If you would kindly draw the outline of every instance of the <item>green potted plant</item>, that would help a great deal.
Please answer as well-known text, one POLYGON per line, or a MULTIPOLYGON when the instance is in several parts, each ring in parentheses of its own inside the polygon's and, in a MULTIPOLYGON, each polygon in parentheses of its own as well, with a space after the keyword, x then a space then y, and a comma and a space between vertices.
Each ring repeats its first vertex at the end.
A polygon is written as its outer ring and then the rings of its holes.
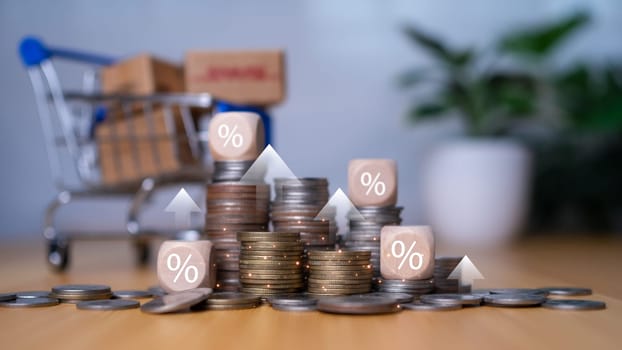
POLYGON ((433 59, 433 69, 417 67, 400 75, 401 88, 432 92, 425 98, 417 97, 408 115, 415 122, 457 115, 462 121, 465 133, 462 137, 439 143, 427 157, 423 171, 423 199, 427 218, 440 239, 463 245, 497 245, 509 242, 520 229, 527 212, 532 157, 526 146, 515 136, 524 124, 553 120, 556 113, 548 108, 552 89, 549 81, 550 57, 565 39, 589 21, 586 13, 578 13, 550 24, 537 26, 505 35, 486 50, 452 48, 441 40, 413 26, 405 26, 404 31, 409 40, 433 59))

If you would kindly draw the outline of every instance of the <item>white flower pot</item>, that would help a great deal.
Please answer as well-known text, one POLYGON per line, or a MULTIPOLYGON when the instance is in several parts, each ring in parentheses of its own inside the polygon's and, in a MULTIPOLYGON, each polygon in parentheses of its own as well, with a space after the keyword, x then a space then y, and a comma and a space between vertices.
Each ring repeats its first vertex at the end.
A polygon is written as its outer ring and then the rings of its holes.
POLYGON ((435 148, 424 163, 423 176, 423 193, 424 207, 428 220, 440 241, 448 244, 474 247, 486 247, 503 245, 509 242, 519 233, 526 216, 530 180, 531 156, 523 145, 507 139, 463 139, 449 142, 435 148))

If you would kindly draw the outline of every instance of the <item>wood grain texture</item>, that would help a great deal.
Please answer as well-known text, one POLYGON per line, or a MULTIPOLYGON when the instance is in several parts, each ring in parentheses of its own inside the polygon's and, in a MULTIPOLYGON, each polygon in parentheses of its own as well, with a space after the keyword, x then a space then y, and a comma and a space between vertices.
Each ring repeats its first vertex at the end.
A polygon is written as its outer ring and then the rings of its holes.
MULTIPOLYGON (((152 349, 337 349, 442 349, 447 348, 478 349, 620 349, 622 342, 622 285, 621 281, 622 241, 573 239, 532 239, 509 248, 468 253, 487 279, 476 282, 476 288, 497 287, 534 287, 558 285, 588 286, 594 289, 595 295, 588 298, 607 302, 607 309, 602 311, 570 312, 541 309, 511 309, 483 307, 450 312, 424 313, 408 311, 386 316, 341 316, 318 313, 294 313, 274 311, 267 306, 252 310, 230 311, 215 311, 157 316, 144 314, 137 310, 110 312, 76 310, 74 305, 65 304, 55 307, 36 309, 0 309, 0 349, 108 349, 129 348, 152 349)), ((154 266, 144 269, 133 268, 133 256, 128 242, 82 242, 74 244, 73 266, 65 275, 56 275, 46 269, 43 242, 0 242, 0 292, 43 289, 62 283, 106 283, 117 289, 146 288, 157 283, 154 266)), ((465 253, 456 248, 439 247, 441 254, 465 253)))

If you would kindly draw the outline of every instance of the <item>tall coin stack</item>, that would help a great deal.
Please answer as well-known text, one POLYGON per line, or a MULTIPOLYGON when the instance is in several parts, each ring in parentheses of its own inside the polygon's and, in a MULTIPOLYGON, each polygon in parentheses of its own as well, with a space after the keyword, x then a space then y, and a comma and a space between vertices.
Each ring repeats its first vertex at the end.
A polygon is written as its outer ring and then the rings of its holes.
POLYGON ((299 232, 301 240, 307 248, 314 247, 333 247, 335 242, 337 230, 334 219, 336 212, 324 215, 322 220, 315 218, 329 200, 328 182, 326 178, 310 178, 292 179, 276 178, 275 183, 276 196, 271 206, 271 218, 274 231, 299 232))
POLYGON ((256 295, 265 296, 300 292, 304 290, 305 285, 301 260, 303 251, 303 246, 298 233, 286 232, 238 232, 237 236, 241 246, 239 270, 239 276, 243 292, 256 295))
POLYGON ((371 252, 371 261, 375 277, 380 275, 380 232, 383 226, 388 225, 399 225, 402 221, 400 215, 403 208, 394 206, 387 206, 383 207, 358 207, 356 208, 361 215, 354 213, 349 213, 349 232, 346 236, 344 246, 349 249, 359 249, 366 250, 371 252))
POLYGON ((460 257, 440 257, 435 259, 434 272, 433 271, 435 289, 437 293, 470 293, 470 287, 460 287, 458 279, 448 279, 448 277, 460 262, 462 258, 460 257))
POLYGON ((309 250, 307 266, 309 271, 308 280, 308 291, 310 294, 323 295, 343 295, 367 293, 371 291, 371 283, 373 274, 370 261, 371 255, 370 251, 354 250, 336 250, 331 251, 319 250, 309 250))
POLYGON ((239 265, 240 247, 235 234, 239 231, 266 231, 269 223, 269 209, 270 189, 269 185, 244 184, 239 182, 228 182, 224 183, 212 184, 207 185, 207 209, 205 231, 207 238, 214 244, 216 261, 218 271, 216 289, 236 292, 240 288, 239 277, 239 265))
POLYGON ((269 223, 270 186, 265 184, 252 184, 239 182, 261 151, 264 143, 264 127, 258 114, 242 112, 227 112, 215 115, 210 122, 208 134, 210 152, 215 161, 212 184, 207 185, 207 209, 205 231, 207 237, 215 245, 215 257, 218 270, 216 288, 220 290, 235 291, 239 290, 239 260, 240 248, 236 236, 236 231, 266 231, 269 223))

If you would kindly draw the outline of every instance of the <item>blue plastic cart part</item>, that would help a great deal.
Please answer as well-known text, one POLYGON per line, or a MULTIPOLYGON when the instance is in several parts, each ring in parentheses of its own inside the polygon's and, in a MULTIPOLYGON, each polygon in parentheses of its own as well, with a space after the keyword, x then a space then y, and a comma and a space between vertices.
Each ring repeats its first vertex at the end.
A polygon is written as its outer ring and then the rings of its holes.
POLYGON ((25 66, 30 67, 39 65, 46 60, 53 57, 57 57, 85 63, 105 66, 110 65, 116 62, 116 59, 108 56, 83 52, 76 50, 46 46, 43 41, 35 37, 27 36, 19 43, 19 54, 25 66))

